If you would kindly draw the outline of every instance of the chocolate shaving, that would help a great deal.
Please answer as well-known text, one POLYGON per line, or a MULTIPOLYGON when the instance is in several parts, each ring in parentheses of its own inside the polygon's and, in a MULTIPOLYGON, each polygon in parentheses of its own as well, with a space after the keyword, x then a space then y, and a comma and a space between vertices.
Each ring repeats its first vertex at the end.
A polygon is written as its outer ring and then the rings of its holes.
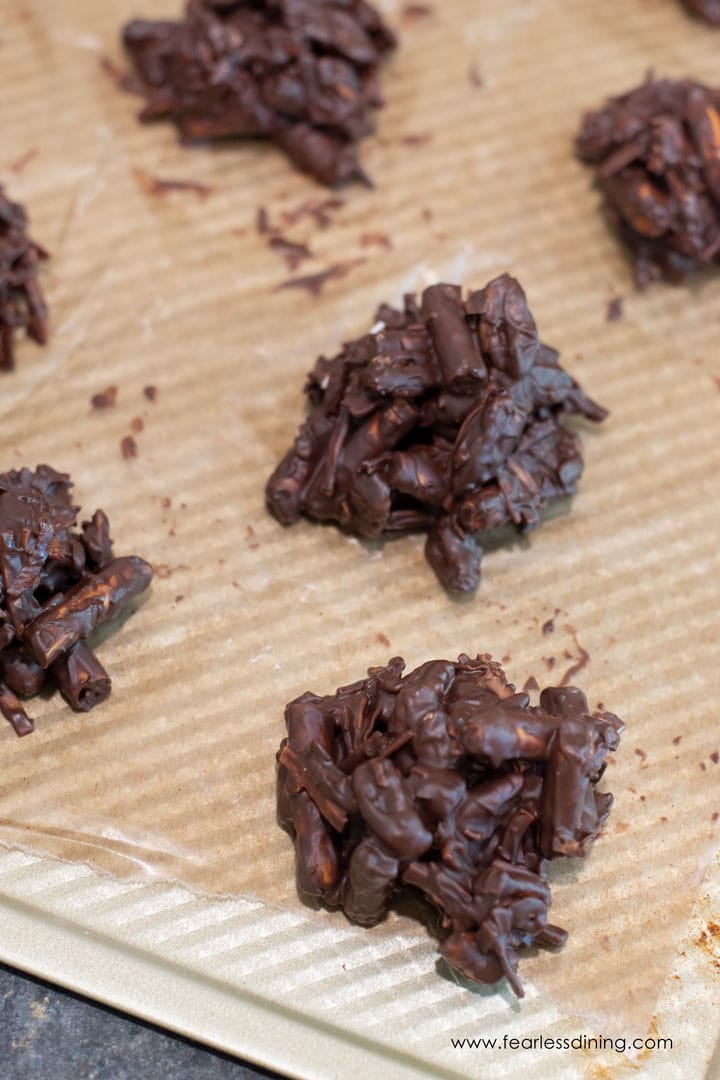
MULTIPOLYGON (((408 295, 402 312, 382 304, 371 333, 346 345, 334 359, 319 359, 306 387, 312 408, 293 445, 266 484, 267 506, 282 524, 291 525, 303 514, 316 521, 334 521, 353 534, 370 539, 388 532, 427 530, 426 556, 441 581, 449 590, 470 591, 479 585, 481 550, 472 538, 478 533, 509 524, 526 531, 539 523, 541 510, 548 500, 573 493, 583 468, 578 436, 563 426, 563 416, 576 413, 598 422, 606 415, 559 365, 557 352, 541 343, 521 287, 506 274, 463 301, 459 286, 435 285, 425 290, 420 302, 408 295)), ((319 290, 331 274, 324 273, 284 284, 319 290)))
POLYGON ((311 274, 287 279, 277 287, 282 290, 289 289, 307 289, 312 296, 319 296, 328 281, 345 277, 351 270, 365 262, 364 258, 356 258, 333 264, 321 271, 311 274))
POLYGON ((598 185, 603 194, 606 216, 630 249, 636 280, 640 288, 659 278, 678 284, 690 275, 720 262, 720 91, 690 80, 655 79, 651 75, 641 86, 621 96, 610 99, 604 107, 585 116, 577 142, 579 157, 597 167, 598 185))
POLYGON ((22 206, 7 199, 0 184, 0 370, 8 371, 14 369, 14 340, 16 331, 22 331, 42 346, 47 342, 47 308, 37 280, 39 262, 48 257, 46 252, 27 236, 27 214, 22 206))
POLYGON ((546 687, 536 708, 508 682, 502 668, 486 654, 471 659, 463 653, 456 662, 431 660, 406 676, 400 657, 368 672, 368 677, 323 697, 308 692, 286 706, 287 735, 278 754, 277 820, 295 839, 298 889, 344 911, 351 921, 368 928, 380 922, 404 887, 412 885, 440 909, 445 936, 439 951, 451 967, 473 981, 493 984, 505 974, 518 997, 524 994, 516 971, 521 950, 536 945, 555 947, 564 944, 567 933, 546 921, 551 898, 547 880, 547 860, 558 857, 581 857, 604 826, 613 797, 596 789, 609 752, 617 749, 623 722, 590 715, 584 693, 575 687, 546 687))
POLYGON ((373 128, 372 112, 382 104, 377 75, 384 55, 395 47, 395 38, 376 10, 364 0, 188 0, 183 22, 134 20, 124 28, 124 44, 137 73, 139 90, 146 102, 140 120, 172 119, 185 142, 226 137, 269 137, 285 152, 298 168, 333 186, 353 179, 368 180, 357 159, 356 143, 373 128))
POLYGON ((19 736, 33 731, 33 723, 18 698, 34 697, 47 684, 56 684, 74 709, 85 712, 109 697, 111 679, 85 641, 95 628, 118 617, 127 608, 130 601, 149 587, 153 569, 137 556, 113 558, 107 516, 99 509, 77 532, 77 508, 71 504, 69 477, 41 464, 34 473, 27 469, 0 474, 0 710, 19 736))
POLYGON ((186 180, 162 178, 156 177, 142 169, 136 167, 133 172, 139 186, 145 193, 155 196, 162 196, 175 192, 189 192, 198 196, 201 200, 205 200, 213 193, 213 187, 199 182, 186 180))
POLYGON ((607 304, 606 313, 606 322, 617 322, 622 320, 624 313, 624 302, 622 297, 617 296, 610 299, 607 304))

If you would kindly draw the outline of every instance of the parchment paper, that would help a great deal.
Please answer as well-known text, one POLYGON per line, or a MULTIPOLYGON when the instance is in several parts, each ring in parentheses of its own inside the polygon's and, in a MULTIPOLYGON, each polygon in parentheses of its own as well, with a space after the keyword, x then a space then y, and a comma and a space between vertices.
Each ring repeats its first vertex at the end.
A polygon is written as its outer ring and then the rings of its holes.
POLYGON ((572 143, 582 111, 637 83, 647 71, 717 80, 718 34, 689 19, 673 0, 568 4, 562 0, 442 0, 426 17, 406 18, 398 3, 380 3, 403 40, 383 79, 387 104, 361 154, 376 187, 345 190, 323 229, 308 209, 332 197, 263 143, 181 148, 170 125, 138 126, 136 100, 122 93, 99 61, 122 63, 117 31, 131 16, 174 16, 177 0, 41 3, 3 0, 0 42, 0 179, 30 211, 32 235, 53 254, 42 278, 53 316, 50 346, 19 345, 17 370, 0 382, 2 469, 45 462, 71 472, 84 513, 102 506, 110 516, 117 552, 146 556, 158 570, 151 596, 98 651, 114 680, 112 699, 89 715, 74 715, 58 695, 32 703, 36 734, 19 741, 8 725, 0 731, 0 842, 73 861, 134 881, 175 882, 205 896, 239 897, 256 911, 257 962, 242 979, 344 1024, 372 1039, 432 1057, 426 1041, 482 1016, 485 1028, 532 1021, 534 1002, 547 994, 559 1023, 578 1017, 604 1031, 645 1031, 719 832, 717 673, 720 276, 683 289, 660 285, 637 295, 625 257, 601 217, 589 173, 573 158, 572 143), (517 1006, 506 989, 472 991, 435 972, 427 927, 400 913, 372 933, 350 927, 341 914, 313 913, 295 895, 292 845, 274 824, 274 761, 285 703, 307 689, 325 693, 400 653, 411 667, 431 657, 490 650, 520 687, 531 674, 543 685, 558 682, 587 650, 590 660, 574 679, 590 697, 625 717, 628 731, 603 783, 617 798, 608 829, 586 861, 553 868, 553 919, 572 935, 563 954, 522 960, 529 998, 517 1006), (371 546, 309 523, 284 531, 263 509, 263 484, 303 417, 302 384, 317 355, 368 330, 376 305, 440 279, 478 287, 505 269, 520 277, 544 340, 560 349, 563 363, 612 414, 599 431, 583 427, 586 467, 579 494, 527 539, 503 536, 485 558, 483 584, 473 600, 448 600, 423 559, 421 536, 371 546), (314 253, 295 275, 343 265, 318 297, 281 285, 294 275, 254 228, 259 206, 314 253), (156 178, 206 185, 209 191, 151 192, 156 178), (110 384, 119 387, 114 409, 92 410, 89 398, 110 384), (119 444, 136 419, 138 458, 124 461, 119 444), (624 296, 623 321, 606 322, 607 302, 624 296), (293 930, 279 944, 271 928, 281 916, 293 930))

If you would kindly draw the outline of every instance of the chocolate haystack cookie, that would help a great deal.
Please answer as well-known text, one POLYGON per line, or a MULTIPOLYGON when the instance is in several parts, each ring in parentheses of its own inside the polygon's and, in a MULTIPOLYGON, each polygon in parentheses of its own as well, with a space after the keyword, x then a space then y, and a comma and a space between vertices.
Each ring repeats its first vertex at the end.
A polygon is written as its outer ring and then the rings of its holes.
POLYGON ((605 210, 612 225, 617 228, 632 253, 636 280, 640 288, 659 277, 678 284, 691 274, 720 261, 720 91, 689 80, 659 80, 649 77, 643 85, 628 93, 610 100, 602 109, 586 114, 577 142, 579 157, 598 166, 598 183, 604 195, 605 210))
POLYGON ((372 111, 382 105, 377 71, 384 55, 395 46, 395 38, 371 4, 358 0, 189 0, 183 22, 132 21, 124 30, 124 42, 139 77, 139 83, 127 82, 128 87, 139 90, 147 100, 140 119, 148 121, 164 117, 174 120, 184 141, 237 136, 270 137, 298 167, 328 185, 337 185, 355 178, 367 180, 357 158, 356 143, 373 128, 372 111))
POLYGON ((359 537, 372 538, 387 532, 412 529, 428 530, 426 557, 447 590, 470 591, 479 585, 481 552, 472 535, 511 523, 524 531, 538 524, 541 507, 553 498, 573 493, 583 468, 579 437, 562 425, 563 415, 576 412, 598 422, 607 415, 558 364, 558 352, 542 344, 519 283, 505 274, 463 300, 458 286, 439 284, 425 289, 419 302, 410 294, 402 312, 382 305, 371 333, 347 345, 335 359, 320 358, 306 388, 313 409, 291 448, 270 479, 266 491, 269 508, 282 524, 292 524, 303 514, 315 520, 334 521, 359 537))
POLYGON ((351 921, 370 928, 381 920, 404 885, 413 885, 439 908, 447 934, 440 951, 449 964, 471 980, 493 984, 505 974, 518 997, 523 993, 517 974, 519 951, 532 945, 562 946, 567 932, 546 923, 550 897, 545 868, 549 858, 583 856, 608 817, 613 796, 595 790, 609 752, 617 747, 624 724, 610 713, 590 715, 583 691, 571 686, 543 689, 539 707, 530 707, 528 694, 517 692, 490 656, 460 656, 457 662, 430 661, 403 678, 404 662, 396 657, 384 668, 369 669, 369 677, 322 698, 308 692, 286 707, 287 736, 278 755, 278 821, 295 839, 298 889, 343 910, 351 921))
POLYGON ((684 0, 686 7, 694 13, 699 15, 714 25, 720 25, 720 0, 684 0))
POLYGON ((47 339, 47 309, 37 279, 38 263, 47 257, 47 253, 27 236, 27 216, 23 207, 7 199, 0 184, 0 370, 11 370, 14 366, 14 335, 17 330, 25 330, 29 336, 40 344, 45 344, 47 339))
POLYGON ((153 575, 150 565, 136 556, 113 558, 107 517, 100 509, 76 531, 77 509, 71 502, 69 477, 41 464, 34 473, 27 469, 0 474, 0 711, 20 736, 31 732, 34 726, 19 699, 33 697, 47 682, 58 686, 74 710, 87 711, 107 698, 111 689, 110 678, 85 641, 96 627, 119 616, 130 600, 148 587, 153 575))

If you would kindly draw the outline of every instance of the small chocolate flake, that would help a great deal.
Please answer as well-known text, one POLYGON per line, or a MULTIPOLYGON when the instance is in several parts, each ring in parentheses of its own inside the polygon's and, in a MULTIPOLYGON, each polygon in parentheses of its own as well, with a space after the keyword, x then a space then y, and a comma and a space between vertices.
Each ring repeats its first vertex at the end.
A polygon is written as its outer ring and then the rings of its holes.
POLYGON ((28 150, 16 160, 9 165, 9 170, 16 175, 20 174, 32 160, 38 156, 39 150, 35 147, 28 150))
POLYGON ((706 771, 706 763, 703 761, 699 761, 699 766, 702 771, 706 771))
POLYGON ((720 812, 715 811, 712 815, 711 820, 714 822, 718 821, 719 818, 720 820, 720 812))
POLYGON ((158 393, 157 387, 153 385, 148 385, 143 388, 143 394, 147 400, 154 403, 157 399, 158 393))
POLYGON ((312 252, 306 244, 291 240, 278 234, 269 237, 268 243, 270 248, 280 254, 286 261, 289 270, 294 271, 303 261, 312 257, 312 252))
POLYGON ((606 315, 606 321, 612 323, 622 320, 624 313, 624 302, 622 297, 617 296, 610 299, 607 304, 606 315))
POLYGON ((421 147, 426 145, 432 141, 435 136, 431 133, 410 133, 401 137, 399 141, 403 144, 412 147, 421 147))
POLYGON ((376 639, 384 648, 391 649, 391 643, 387 636, 381 632, 376 633, 376 639))
POLYGON ((467 74, 468 80, 471 86, 477 89, 480 89, 484 87, 484 82, 478 66, 476 62, 472 62, 468 68, 467 74))
POLYGON ((526 679, 522 689, 524 693, 539 690, 540 688, 539 684, 537 680, 533 674, 526 679))
POLYGON ((634 752, 636 756, 640 758, 643 763, 647 760, 647 755, 645 751, 640 748, 635 748, 634 752))
POLYGON ((409 23, 421 20, 432 16, 433 10, 431 6, 426 4, 412 3, 408 3, 403 6, 400 13, 402 20, 409 23))
POLYGON ((138 434, 143 431, 144 427, 144 421, 142 417, 136 417, 131 420, 131 430, 134 434, 138 434))
POLYGON ((120 446, 122 457, 127 460, 138 457, 138 447, 136 441, 132 435, 125 435, 121 441, 120 446))
POLYGON ((714 751, 709 755, 712 762, 716 764, 720 763, 720 752, 714 751))
POLYGON ((377 246, 382 247, 386 250, 390 250, 394 247, 391 239, 385 232, 368 232, 361 234, 359 239, 361 247, 377 246))
POLYGON ((677 745, 681 742, 682 736, 683 735, 676 735, 672 740, 673 745, 677 745))
POLYGON ((260 545, 257 539, 255 531, 252 525, 247 525, 246 530, 246 540, 248 548, 252 550, 258 549, 260 545))
POLYGON ((364 258, 357 258, 330 265, 325 269, 316 273, 288 279, 278 286, 279 290, 292 289, 307 289, 310 294, 317 297, 321 294, 326 283, 331 280, 343 278, 353 269, 366 261, 364 258))
POLYGON ((554 632, 555 628, 554 616, 545 622, 542 626, 542 631, 543 635, 548 635, 554 632))
POLYGON ((194 181, 156 177, 139 168, 134 168, 133 173, 141 189, 147 194, 154 196, 162 196, 175 192, 189 192, 194 194, 203 201, 212 194, 213 188, 206 184, 194 181))
POLYGON ((114 407, 117 399, 118 389, 116 385, 111 385, 104 390, 93 395, 90 400, 92 408, 99 410, 103 410, 114 407))

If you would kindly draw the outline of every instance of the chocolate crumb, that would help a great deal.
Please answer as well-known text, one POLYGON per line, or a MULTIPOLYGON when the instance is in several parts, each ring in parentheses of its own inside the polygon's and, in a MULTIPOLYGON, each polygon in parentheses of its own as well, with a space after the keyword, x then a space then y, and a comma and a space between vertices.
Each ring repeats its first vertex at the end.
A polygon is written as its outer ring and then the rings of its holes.
POLYGON ((556 659, 552 656, 542 658, 547 668, 548 672, 552 671, 556 663, 556 659))
POLYGON ((610 299, 607 304, 606 315, 606 321, 611 323, 622 320, 624 313, 624 301, 622 297, 617 296, 610 299))
POLYGON ((715 811, 712 815, 711 820, 714 822, 718 821, 719 818, 720 820, 720 812, 715 811))
MULTIPOLYGON (((303 514, 317 521, 333 521, 353 534, 367 539, 412 530, 427 531, 426 558, 442 583, 449 591, 470 592, 479 586, 482 551, 475 537, 509 523, 525 532, 540 523, 540 512, 548 500, 573 493, 583 469, 579 436, 563 425, 564 416, 575 413, 599 422, 606 414, 560 366, 557 352, 542 344, 519 283, 505 274, 463 300, 460 286, 440 284, 426 288, 419 300, 408 294, 403 311, 381 304, 370 333, 347 344, 334 359, 319 358, 305 388, 312 408, 295 441, 265 486, 268 507, 283 525, 293 524, 303 514)), ((285 282, 282 287, 304 287, 317 294, 337 267, 323 273, 285 282)), ((575 641, 581 657, 565 677, 581 669, 590 657, 575 641)))
POLYGON ((699 761, 699 766, 702 771, 706 771, 706 765, 704 761, 699 761))
POLYGON ((596 791, 609 754, 617 748, 624 725, 588 715, 585 695, 576 687, 544 688, 538 707, 530 708, 527 694, 517 694, 500 666, 485 653, 473 659, 462 653, 456 662, 431 660, 406 676, 399 656, 369 671, 367 677, 322 697, 308 691, 285 707, 287 734, 278 753, 277 817, 295 840, 298 891, 343 909, 350 921, 367 928, 382 921, 394 899, 409 885, 419 889, 440 911, 444 933, 439 950, 449 966, 475 982, 493 984, 505 975, 515 995, 524 996, 517 969, 522 949, 535 945, 561 947, 568 933, 546 921, 551 900, 546 867, 548 859, 584 857, 608 819, 613 795, 596 791))
POLYGON ((712 762, 716 764, 720 763, 720 752, 714 751, 709 755, 712 762))
POLYGON ((683 735, 678 735, 672 739, 672 743, 677 746, 681 742, 682 736, 683 735))
POLYGON ((130 423, 131 430, 134 434, 138 434, 143 431, 144 427, 144 421, 142 417, 136 417, 131 420, 131 425, 130 423))
POLYGON ((178 594, 175 598, 175 603, 179 603, 183 601, 184 599, 184 594, 178 594))
POLYGON ((531 691, 535 691, 540 689, 539 684, 535 676, 531 675, 526 680, 524 684, 522 689, 525 694, 531 691))
POLYGON ((477 89, 480 89, 484 87, 484 82, 478 66, 476 62, 472 62, 469 66, 467 72, 468 80, 471 86, 477 89))
POLYGON ((554 632, 555 628, 554 616, 545 622, 542 626, 542 635, 548 635, 554 632))
POLYGON ((293 0, 292 4, 249 3, 245 0, 188 0, 182 21, 133 20, 124 29, 123 42, 137 73, 136 86, 146 101, 139 118, 145 123, 166 117, 177 125, 182 142, 233 137, 270 138, 298 168, 331 187, 354 179, 368 182, 357 156, 357 142, 372 129, 374 112, 380 107, 379 72, 386 54, 393 50, 397 41, 379 13, 365 0, 293 0))
POLYGON ((125 435, 121 441, 120 446, 122 457, 127 460, 138 457, 138 449, 136 441, 132 435, 125 435))
POLYGON ((146 399, 151 402, 156 402, 158 394, 157 386, 152 385, 148 385, 143 388, 143 393, 146 399))
POLYGON ((99 410, 103 410, 114 407, 117 399, 118 389, 116 385, 110 385, 104 390, 93 395, 90 400, 92 408, 99 410))
POLYGON ((251 524, 246 526, 246 539, 248 548, 252 550, 258 549, 260 545, 257 539, 255 531, 251 524))
POLYGON ((391 649, 391 642, 384 633, 378 632, 376 635, 376 639, 384 648, 391 649))
POLYGON ((4 585, 0 597, 0 711, 20 737, 31 733, 35 728, 20 699, 34 697, 44 687, 56 685, 74 710, 88 711, 109 697, 112 681, 86 642, 96 627, 115 618, 151 583, 152 568, 137 556, 114 558, 107 517, 100 509, 77 529, 77 507, 72 504, 70 476, 40 464, 34 472, 26 468, 0 474, 0 577, 4 585))
POLYGON ((0 184, 0 371, 11 371, 15 364, 14 341, 16 331, 24 330, 28 336, 42 346, 48 341, 47 308, 37 280, 40 261, 48 258, 47 253, 27 235, 28 220, 24 207, 7 199, 4 189, 0 184))
POLYGON ((640 748, 635 748, 634 752, 636 756, 637 756, 641 759, 642 763, 645 763, 647 756, 646 752, 640 748))

